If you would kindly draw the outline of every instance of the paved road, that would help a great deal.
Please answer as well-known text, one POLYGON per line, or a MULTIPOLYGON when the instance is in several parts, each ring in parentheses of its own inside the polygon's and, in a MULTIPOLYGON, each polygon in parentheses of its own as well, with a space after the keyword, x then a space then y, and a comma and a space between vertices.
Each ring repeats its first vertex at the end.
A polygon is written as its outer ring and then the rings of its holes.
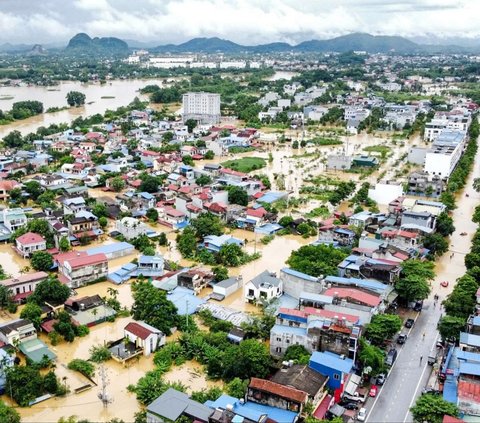
POLYGON ((430 298, 425 301, 424 309, 418 316, 415 324, 406 343, 400 350, 395 364, 392 368, 385 384, 380 390, 376 398, 370 398, 365 405, 367 409, 367 422, 371 423, 380 422, 412 422, 413 420, 409 410, 427 382, 432 368, 425 363, 429 353, 435 345, 438 334, 436 328, 441 312, 439 304, 433 307, 433 295, 438 294, 441 302, 453 288, 454 281, 465 273, 464 255, 469 252, 471 239, 476 229, 476 225, 471 220, 475 206, 480 204, 480 195, 472 190, 472 179, 480 177, 480 149, 476 156, 473 170, 464 191, 459 194, 457 201, 457 207, 453 213, 453 217, 456 230, 452 235, 450 249, 436 264, 436 277, 432 285, 432 292, 430 298), (449 288, 442 288, 439 283, 445 280, 450 282, 449 288), (461 232, 466 232, 468 236, 460 236, 461 232), (420 356, 423 356, 423 361, 420 365, 420 356), (423 341, 423 333, 427 334, 423 341), (469 192, 469 198, 464 194, 469 192))

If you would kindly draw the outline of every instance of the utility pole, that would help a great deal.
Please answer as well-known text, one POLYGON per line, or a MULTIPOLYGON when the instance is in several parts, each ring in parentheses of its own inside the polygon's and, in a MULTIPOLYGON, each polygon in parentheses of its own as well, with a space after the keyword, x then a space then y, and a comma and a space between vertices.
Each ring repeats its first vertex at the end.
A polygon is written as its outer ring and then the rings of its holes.
POLYGON ((105 408, 107 408, 108 404, 114 401, 113 400, 108 394, 107 391, 107 387, 109 383, 109 378, 108 380, 107 372, 103 364, 99 366, 99 371, 101 382, 101 390, 98 394, 98 398, 102 401, 104 409, 105 408))

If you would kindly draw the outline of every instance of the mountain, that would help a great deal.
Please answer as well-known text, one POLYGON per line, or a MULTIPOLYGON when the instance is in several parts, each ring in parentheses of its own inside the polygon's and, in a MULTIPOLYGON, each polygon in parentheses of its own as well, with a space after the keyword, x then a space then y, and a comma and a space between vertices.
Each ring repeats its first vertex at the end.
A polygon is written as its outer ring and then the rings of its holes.
POLYGON ((100 38, 96 37, 92 39, 90 36, 84 33, 80 33, 71 38, 67 46, 66 51, 88 53, 110 53, 127 52, 129 48, 127 43, 120 39, 113 37, 104 37, 100 38))
POLYGON ((356 51, 365 51, 369 53, 385 53, 393 51, 400 53, 409 53, 416 52, 421 50, 421 46, 411 41, 399 36, 375 36, 364 33, 354 33, 326 40, 315 40, 303 42, 295 46, 295 50, 303 52, 323 52, 332 51, 341 53, 353 50, 356 51))
POLYGON ((30 56, 43 56, 48 54, 44 47, 43 46, 39 44, 35 44, 32 48, 27 54, 30 56))
MULTIPOLYGON (((249 53, 290 52, 290 51, 307 53, 322 52, 337 52, 342 53, 350 51, 365 51, 369 53, 387 53, 391 52, 402 53, 436 53, 467 52, 468 48, 451 45, 438 45, 420 44, 399 36, 376 36, 365 33, 354 33, 325 40, 315 40, 305 41, 295 46, 281 42, 252 46, 246 46, 215 37, 211 38, 195 38, 184 43, 176 45, 172 44, 157 46, 149 51, 160 53, 226 53, 230 54, 249 53)), ((470 51, 480 51, 480 44, 474 50, 473 46, 470 51)))

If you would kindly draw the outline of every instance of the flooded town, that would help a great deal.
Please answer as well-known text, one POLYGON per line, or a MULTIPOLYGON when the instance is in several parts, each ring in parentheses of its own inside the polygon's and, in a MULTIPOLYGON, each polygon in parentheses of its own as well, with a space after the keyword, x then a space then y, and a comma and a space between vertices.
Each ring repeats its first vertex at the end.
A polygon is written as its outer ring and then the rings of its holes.
MULTIPOLYGON (((162 423, 235 423, 472 422, 480 420, 480 157, 478 148, 480 93, 478 49, 468 42, 459 45, 353 32, 295 43, 284 42, 310 32, 292 28, 298 36, 240 44, 225 38, 182 37, 183 43, 135 41, 136 36, 115 37, 121 29, 113 24, 104 36, 89 36, 74 20, 65 42, 0 43, 0 423, 162 423)), ((125 8, 107 1, 94 7, 106 17, 125 8)), ((143 8, 158 18, 172 11, 152 3, 143 8)), ((37 13, 20 0, 12 16, 37 13)), ((455 13, 475 16, 465 6, 455 5, 455 13)), ((69 5, 62 5, 57 14, 70 19, 69 5)), ((324 5, 305 4, 321 17, 324 5)), ((233 11, 228 0, 217 12, 233 11)), ((92 5, 80 1, 83 14, 92 5)), ((295 10, 308 27, 307 15, 295 10)), ((285 0, 278 4, 294 13, 285 0)), ((354 5, 350 13, 365 13, 354 5)), ((387 14, 383 4, 376 13, 387 14)))

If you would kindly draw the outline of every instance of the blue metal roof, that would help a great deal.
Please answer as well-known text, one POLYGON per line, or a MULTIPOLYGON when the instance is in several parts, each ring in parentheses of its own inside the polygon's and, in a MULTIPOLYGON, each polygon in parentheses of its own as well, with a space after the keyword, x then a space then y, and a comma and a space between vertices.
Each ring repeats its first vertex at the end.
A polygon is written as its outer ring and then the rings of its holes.
POLYGON ((464 374, 471 375, 480 376, 480 365, 479 363, 475 363, 461 362, 459 368, 459 374, 464 374))
POLYGON ((285 267, 281 269, 281 272, 283 272, 292 276, 293 276, 306 280, 313 282, 318 282, 318 278, 316 278, 312 276, 306 274, 292 269, 287 267, 285 267))
POLYGON ((478 353, 463 351, 458 348, 457 347, 456 352, 456 353, 458 360, 462 360, 467 362, 471 362, 480 363, 480 353, 478 353))
POLYGON ((272 420, 283 423, 292 423, 296 421, 298 414, 294 412, 274 407, 247 401, 243 404, 240 403, 238 399, 227 395, 222 395, 215 401, 208 401, 203 404, 213 409, 217 408, 226 409, 227 405, 232 405, 234 413, 252 421, 259 421, 262 415, 267 415, 272 420))
POLYGON ((205 303, 206 301, 194 295, 192 291, 186 288, 181 287, 177 286, 176 288, 171 291, 167 293, 167 299, 171 301, 177 307, 179 315, 194 314, 196 311, 199 305, 205 303))
POLYGON ((287 196, 287 193, 283 192, 271 191, 269 191, 257 200, 258 202, 267 203, 273 203, 287 196))
POLYGON ((348 358, 342 358, 338 355, 333 353, 325 352, 320 352, 314 351, 310 359, 310 368, 312 363, 316 363, 334 370, 340 371, 346 374, 350 372, 353 366, 353 361, 348 358))
POLYGON ((333 298, 329 296, 318 294, 303 291, 299 296, 299 299, 303 299, 316 302, 320 302, 326 304, 332 304, 333 300, 333 298))
POLYGON ((470 334, 465 332, 461 332, 460 335, 460 343, 462 344, 466 344, 472 346, 479 347, 480 345, 480 336, 478 335, 470 334))

